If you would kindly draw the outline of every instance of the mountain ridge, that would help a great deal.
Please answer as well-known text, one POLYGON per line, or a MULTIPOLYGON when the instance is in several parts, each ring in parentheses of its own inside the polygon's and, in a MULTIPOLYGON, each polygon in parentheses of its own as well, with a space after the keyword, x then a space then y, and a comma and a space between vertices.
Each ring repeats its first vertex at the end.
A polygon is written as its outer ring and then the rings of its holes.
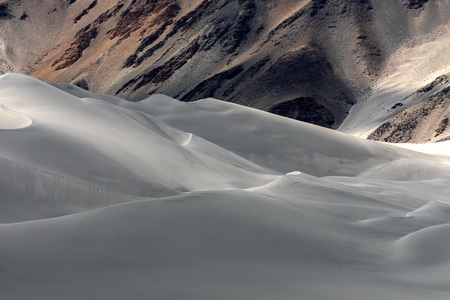
MULTIPOLYGON (((154 93, 161 93, 185 101, 191 101, 210 97, 246 105, 326 127, 344 129, 351 121, 344 122, 353 106, 376 94, 378 85, 392 75, 390 66, 398 55, 410 49, 416 49, 433 42, 446 40, 448 30, 445 26, 450 7, 442 1, 354 1, 255 1, 251 0, 219 1, 199 0, 192 2, 178 0, 152 1, 125 0, 105 2, 87 0, 67 1, 45 0, 38 9, 29 3, 20 1, 3 1, 3 10, 7 16, 0 17, 2 38, 0 57, 0 71, 22 72, 46 81, 75 83, 95 92, 116 95, 132 101, 139 101, 154 93)), ((393 115, 380 110, 381 118, 367 130, 374 131, 393 115)), ((416 79, 419 89, 427 85, 430 79, 424 76, 416 79)), ((397 108, 398 113, 422 100, 417 99, 397 108)), ((433 79, 446 72, 441 71, 433 79)), ((403 100, 397 98, 394 104, 403 100)), ((378 97, 375 101, 384 102, 378 97)))

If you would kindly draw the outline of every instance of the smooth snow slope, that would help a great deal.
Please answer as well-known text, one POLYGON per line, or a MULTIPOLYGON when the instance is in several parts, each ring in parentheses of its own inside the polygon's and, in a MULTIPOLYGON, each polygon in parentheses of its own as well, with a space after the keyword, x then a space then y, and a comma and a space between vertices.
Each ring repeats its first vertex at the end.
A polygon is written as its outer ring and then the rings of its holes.
POLYGON ((449 299, 450 245, 448 241, 450 234, 450 169, 447 143, 436 144, 433 149, 410 149, 362 140, 340 133, 212 99, 191 103, 181 103, 163 96, 154 96, 140 103, 128 103, 116 97, 98 96, 69 85, 49 85, 22 75, 8 74, 0 78, 0 104, 6 113, 0 133, 0 222, 0 294, 2 299, 358 299, 449 299))

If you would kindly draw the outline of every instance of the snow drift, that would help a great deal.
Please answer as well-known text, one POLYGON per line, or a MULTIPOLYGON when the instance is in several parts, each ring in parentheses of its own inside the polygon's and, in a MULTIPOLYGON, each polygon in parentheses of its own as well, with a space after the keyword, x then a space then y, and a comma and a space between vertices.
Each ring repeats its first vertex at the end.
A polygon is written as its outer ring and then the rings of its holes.
POLYGON ((237 105, 210 99, 185 104, 159 94, 138 103, 130 103, 116 97, 97 95, 67 84, 50 85, 23 75, 9 74, 0 77, 0 223, 0 292, 3 299, 359 299, 448 299, 450 295, 448 272, 450 259, 448 237, 450 233, 450 168, 447 142, 406 148, 356 138, 352 136, 237 105))

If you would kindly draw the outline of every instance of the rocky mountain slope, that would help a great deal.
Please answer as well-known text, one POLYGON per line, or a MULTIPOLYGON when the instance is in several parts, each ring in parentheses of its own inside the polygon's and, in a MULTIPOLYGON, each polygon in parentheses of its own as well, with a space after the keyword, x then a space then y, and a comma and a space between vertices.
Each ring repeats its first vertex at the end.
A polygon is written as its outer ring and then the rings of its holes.
MULTIPOLYGON (((394 128, 401 127, 405 118, 395 117, 398 113, 413 114, 418 110, 408 108, 428 100, 448 84, 441 82, 426 92, 413 94, 428 86, 438 77, 446 73, 450 62, 445 59, 437 59, 445 54, 445 41, 449 39, 448 24, 450 4, 445 1, 406 0, 384 1, 358 0, 269 0, 261 1, 249 0, 219 1, 201 0, 120 0, 108 1, 86 0, 43 0, 38 5, 33 1, 7 0, 0 3, 0 72, 18 72, 25 73, 46 81, 75 83, 94 92, 117 95, 132 101, 141 100, 155 93, 162 93, 186 102, 211 97, 250 106, 293 118, 375 139, 388 140, 387 121, 394 128), (423 52, 419 61, 408 54, 415 54, 428 47, 432 50, 423 52), (401 68, 407 61, 411 68, 401 68)), ((439 115, 424 126, 431 131, 409 141, 425 141, 431 139, 437 128, 442 128, 447 115, 439 115)), ((446 138, 445 128, 439 135, 439 139, 446 138)))

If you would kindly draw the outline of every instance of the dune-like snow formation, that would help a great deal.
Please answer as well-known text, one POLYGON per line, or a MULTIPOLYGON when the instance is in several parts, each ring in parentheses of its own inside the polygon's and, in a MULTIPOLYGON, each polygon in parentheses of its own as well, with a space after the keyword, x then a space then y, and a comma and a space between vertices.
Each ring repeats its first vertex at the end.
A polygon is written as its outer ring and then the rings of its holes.
POLYGON ((28 126, 32 123, 31 119, 26 116, 9 110, 4 107, 0 107, 0 130, 3 129, 18 129, 23 128, 28 126))
POLYGON ((449 142, 423 146, 399 146, 364 140, 345 134, 214 99, 185 103, 157 94, 141 102, 131 103, 116 97, 95 94, 67 84, 47 84, 23 75, 7 74, 0 78, 0 166, 0 299, 331 299, 335 300, 378 299, 450 299, 450 242, 450 173, 449 142))

